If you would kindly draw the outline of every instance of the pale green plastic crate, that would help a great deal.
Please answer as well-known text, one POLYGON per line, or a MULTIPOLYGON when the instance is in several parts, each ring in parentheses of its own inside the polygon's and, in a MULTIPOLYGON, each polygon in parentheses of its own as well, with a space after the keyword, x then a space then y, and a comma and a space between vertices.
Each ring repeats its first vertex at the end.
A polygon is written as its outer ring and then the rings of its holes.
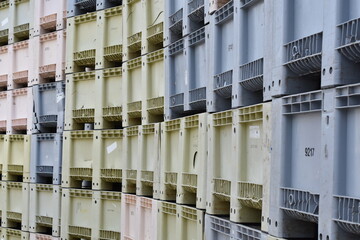
POLYGON ((132 127, 128 127, 124 129, 124 147, 123 151, 124 167, 124 180, 122 184, 122 192, 127 193, 136 193, 137 185, 137 178, 139 165, 140 151, 141 153, 140 142, 139 126, 134 126, 132 127))
POLYGON ((96 145, 94 142, 94 131, 64 131, 63 136, 63 149, 62 182, 62 187, 81 188, 84 180, 85 181, 91 182, 93 175, 94 157, 95 157, 93 152, 96 145))
POLYGON ((121 232, 121 221, 122 211, 121 207, 122 197, 120 192, 97 191, 93 191, 93 208, 94 214, 93 219, 95 223, 95 227, 92 233, 92 239, 113 239, 120 240, 121 232))
POLYGON ((43 184, 29 184, 30 190, 29 213, 29 231, 33 233, 51 233, 52 236, 60 237, 60 223, 61 201, 61 186, 57 185, 43 184))
POLYGON ((8 0, 4 1, 3 0, 0 4, 0 20, 2 24, 0 26, 0 44, 2 45, 6 45, 8 44, 9 36, 9 30, 11 25, 9 17, 10 17, 10 1, 8 0))
POLYGON ((15 182, 9 182, 3 181, 2 183, 1 194, 3 198, 3 202, 2 221, 2 227, 21 229, 23 231, 29 231, 29 183, 15 182))
POLYGON ((123 36, 124 48, 124 61, 127 61, 148 53, 158 50, 163 48, 164 28, 163 30, 164 14, 164 0, 129 0, 124 3, 124 16, 128 16, 124 21, 124 32, 123 36))
POLYGON ((136 125, 143 125, 152 123, 161 122, 164 120, 164 104, 165 82, 164 51, 161 49, 148 54, 128 61, 123 64, 124 79, 123 96, 123 125, 124 127, 136 125))
POLYGON ((30 233, 25 231, 17 230, 13 229, 1 228, 1 239, 4 240, 29 240, 30 238, 30 233))
POLYGON ((93 190, 72 189, 68 189, 62 188, 61 213, 61 237, 64 239, 91 239, 92 235, 96 228, 95 207, 93 203, 93 190))
POLYGON ((3 171, 2 180, 11 181, 17 181, 30 182, 30 159, 31 139, 31 135, 5 135, 5 153, 4 157, 6 162, 3 163, 3 171))
POLYGON ((34 4, 35 0, 10 0, 10 11, 9 20, 12 25, 9 30, 9 43, 19 42, 23 40, 28 39, 32 36, 32 30, 34 26, 34 4))
POLYGON ((65 73, 81 72, 88 68, 93 69, 91 70, 113 67, 121 67, 123 52, 123 36, 122 22, 123 16, 122 6, 118 6, 112 8, 68 18, 67 23, 67 41, 66 64, 65 73))
POLYGON ((168 202, 164 202, 158 201, 158 240, 166 240, 170 239, 179 240, 185 240, 192 239, 203 240, 205 235, 204 232, 204 211, 191 207, 168 202))
MULTIPOLYGON (((6 153, 6 147, 4 146, 6 146, 5 142, 6 144, 5 138, 7 137, 4 135, 0 135, 0 155, 3 156, 7 156, 5 155, 6 153)), ((3 172, 6 162, 4 157, 3 157, 1 158, 0 159, 0 173, 3 174, 3 172)))
POLYGON ((121 190, 121 185, 123 173, 124 164, 125 162, 123 156, 124 147, 123 144, 123 130, 119 129, 115 130, 110 130, 94 131, 93 144, 93 165, 93 179, 92 188, 99 190, 121 190))

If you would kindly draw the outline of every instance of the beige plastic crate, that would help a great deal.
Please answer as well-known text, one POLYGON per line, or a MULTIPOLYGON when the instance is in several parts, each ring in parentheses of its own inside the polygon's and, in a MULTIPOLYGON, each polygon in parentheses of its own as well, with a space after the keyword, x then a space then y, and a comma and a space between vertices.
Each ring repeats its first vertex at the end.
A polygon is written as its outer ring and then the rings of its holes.
POLYGON ((0 156, 4 156, 1 158, 0 159, 0 173, 3 174, 4 169, 6 162, 5 155, 6 157, 6 142, 5 140, 6 136, 4 135, 0 135, 0 156))
POLYGON ((33 126, 32 124, 33 120, 32 114, 33 108, 33 104, 32 87, 27 87, 29 88, 24 88, 7 91, 7 101, 8 109, 7 116, 8 118, 6 122, 6 134, 31 134, 33 126))
POLYGON ((9 31, 11 25, 11 21, 9 18, 11 17, 10 12, 10 1, 8 0, 4 1, 3 0, 0 4, 0 23, 1 21, 0 28, 0 45, 8 45, 9 31))
POLYGON ((7 96, 8 92, 4 91, 5 92, 0 92, 0 132, 5 133, 6 133, 7 128, 8 112, 9 110, 7 109, 11 106, 8 106, 7 96))
POLYGON ((66 76, 66 82, 65 119, 64 130, 84 130, 84 123, 94 123, 95 117, 96 94, 97 92, 95 79, 101 78, 94 70, 90 72, 85 72, 70 74, 66 76))
POLYGON ((124 147, 123 151, 124 167, 124 179, 122 185, 122 192, 127 193, 136 193, 137 187, 137 182, 138 168, 141 148, 140 147, 140 143, 139 126, 129 127, 124 129, 124 147))
POLYGON ((96 227, 95 209, 93 203, 93 190, 72 189, 68 189, 62 188, 61 213, 61 237, 64 239, 90 239, 96 227))
POLYGON ((3 202, 2 221, 2 227, 11 228, 20 230, 24 231, 28 231, 29 227, 29 183, 13 182, 9 182, 3 181, 2 183, 1 194, 3 198, 3 202))
MULTIPOLYGON (((12 50, 8 50, 13 47, 11 46, 2 46, 4 47, 0 47, 0 86, 1 90, 7 90, 9 83, 9 79, 11 74, 9 70, 12 66, 10 59, 11 59, 10 52, 12 50)), ((0 9, 0 15, 1 13, 1 7, 0 9)), ((0 42, 1 40, 1 36, 0 37, 0 42)), ((1 34, 1 30, 0 33, 1 34)))
POLYGON ((119 130, 112 130, 94 131, 94 135, 93 142, 94 140, 93 155, 94 159, 93 164, 93 181, 92 188, 98 190, 116 190, 121 191, 121 185, 124 165, 123 150, 124 152, 123 143, 123 130, 117 129, 119 130))
POLYGON ((34 17, 33 36, 37 36, 43 34, 55 31, 64 29, 66 26, 66 0, 35 0, 34 5, 34 17))
POLYGON ((30 234, 28 232, 19 230, 3 228, 1 228, 1 239, 4 240, 29 240, 30 238, 30 234))
POLYGON ((84 181, 92 182, 94 155, 93 151, 96 145, 94 142, 94 131, 65 131, 63 134, 63 144, 62 179, 62 187, 81 188, 84 181))
POLYGON ((96 50, 96 69, 108 68, 113 67, 121 67, 122 62, 123 48, 123 41, 122 37, 123 33, 123 7, 121 6, 111 8, 100 11, 99 10, 97 14, 98 36, 97 42, 98 46, 96 50))
POLYGON ((3 167, 2 173, 2 180, 11 181, 30 182, 30 163, 31 135, 7 135, 4 137, 5 141, 5 155, 3 155, 5 160, 3 167))
POLYGON ((60 240, 60 237, 55 237, 48 235, 40 234, 30 233, 30 240, 60 240))
POLYGON ((122 114, 123 98, 121 94, 124 82, 123 81, 122 70, 121 66, 116 68, 110 68, 102 70, 97 71, 99 78, 96 79, 96 95, 95 122, 95 129, 119 129, 122 125, 122 114))
POLYGON ((33 28, 34 19, 33 21, 34 5, 35 0, 10 0, 10 22, 12 26, 9 31, 9 43, 15 43, 31 37, 31 31, 33 28))
POLYGON ((94 211, 95 215, 93 219, 96 222, 95 227, 92 233, 92 239, 113 239, 120 240, 121 232, 121 222, 122 210, 121 205, 122 201, 122 197, 120 192, 97 191, 93 191, 93 206, 92 210, 94 211))
POLYGON ((63 29, 59 31, 43 34, 32 39, 34 50, 34 73, 31 79, 31 85, 48 82, 56 81, 60 81, 64 80, 65 54, 65 47, 66 33, 63 29))
POLYGON ((30 184, 30 191, 29 214, 29 231, 35 233, 42 233, 60 237, 60 222, 61 200, 61 188, 59 185, 39 184, 30 184))
POLYGON ((164 0, 131 0, 124 3, 124 16, 129 16, 124 21, 124 33, 123 37, 124 47, 124 61, 126 61, 139 57, 143 55, 163 48, 163 36, 164 28, 163 30, 164 14, 164 0))

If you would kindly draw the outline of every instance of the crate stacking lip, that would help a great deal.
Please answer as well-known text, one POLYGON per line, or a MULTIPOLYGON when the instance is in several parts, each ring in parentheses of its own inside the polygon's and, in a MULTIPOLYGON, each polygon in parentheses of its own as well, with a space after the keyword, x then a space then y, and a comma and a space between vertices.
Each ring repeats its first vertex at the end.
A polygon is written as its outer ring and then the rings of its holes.
POLYGON ((339 51, 347 58, 352 61, 356 63, 360 62, 360 18, 356 18, 358 19, 353 19, 337 26, 340 30, 340 40, 339 47, 336 49, 339 51))
POLYGON ((75 0, 75 1, 74 5, 77 6, 81 7, 79 8, 81 9, 89 11, 95 11, 96 9, 96 0, 75 0))
POLYGON ((189 11, 188 16, 192 21, 197 22, 201 22, 204 20, 205 12, 204 4, 204 0, 193 0, 188 2, 188 9, 189 11))
POLYGON ((183 8, 179 9, 179 10, 169 17, 170 23, 170 25, 169 30, 174 33, 180 35, 182 35, 183 16, 183 8))
POLYGON ((232 94, 232 90, 233 74, 233 70, 231 70, 215 75, 214 78, 214 92, 222 97, 226 99, 231 98, 232 94))
POLYGON ((233 19, 234 15, 234 0, 232 0, 230 1, 215 12, 215 24, 220 25, 218 24, 222 24, 232 19, 233 19))
POLYGON ((240 82, 239 82, 242 87, 252 92, 261 91, 263 87, 263 67, 264 63, 263 58, 262 58, 251 62, 250 62, 241 66, 240 67, 240 82))
POLYGON ((291 188, 281 188, 282 196, 283 200, 282 201, 281 209, 285 211, 285 213, 294 218, 298 219, 312 222, 317 223, 319 214, 319 207, 320 195, 315 193, 311 193, 307 191, 304 191, 291 188))
POLYGON ((312 35, 308 36, 304 38, 293 41, 284 45, 286 54, 286 61, 284 65, 288 67, 292 71, 300 76, 308 75, 308 74, 320 72, 321 70, 322 45, 323 36, 322 32, 312 35))
POLYGON ((360 199, 344 196, 334 196, 335 200, 337 206, 335 215, 333 219, 336 223, 338 225, 344 230, 347 232, 353 233, 359 235, 360 235, 360 199))

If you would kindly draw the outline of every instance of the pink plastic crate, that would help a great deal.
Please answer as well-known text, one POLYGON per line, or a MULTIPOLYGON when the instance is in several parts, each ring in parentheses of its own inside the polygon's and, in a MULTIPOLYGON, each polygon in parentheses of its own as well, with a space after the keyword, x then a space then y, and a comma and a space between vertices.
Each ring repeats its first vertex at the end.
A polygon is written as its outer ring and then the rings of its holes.
POLYGON ((157 238, 157 206, 157 201, 153 199, 144 197, 137 197, 139 221, 139 229, 140 229, 139 233, 138 240, 147 239, 152 240, 156 240, 157 238))
POLYGON ((40 234, 30 233, 30 240, 60 240, 60 237, 55 237, 48 235, 40 234))
POLYGON ((4 92, 0 92, 0 132, 6 132, 6 128, 8 112, 7 96, 7 92, 5 90, 4 92))
POLYGON ((9 65, 10 59, 9 55, 8 46, 2 46, 4 47, 0 47, 0 89, 2 90, 6 90, 8 85, 9 71, 9 65))
POLYGON ((20 42, 9 45, 9 49, 10 61, 9 61, 12 66, 10 66, 11 72, 8 82, 8 89, 14 89, 18 88, 27 87, 32 74, 34 58, 33 60, 33 51, 31 51, 33 48, 31 40, 26 40, 21 42, 20 42))
POLYGON ((33 36, 37 36, 42 34, 64 29, 66 25, 66 0, 36 0, 34 3, 34 27, 33 36))
POLYGON ((8 106, 7 129, 7 134, 11 134, 24 133, 31 134, 32 126, 32 116, 33 102, 32 91, 31 87, 27 88, 24 88, 12 90, 7 92, 7 102, 8 106))
POLYGON ((31 85, 48 82, 64 80, 65 53, 65 39, 66 35, 64 30, 54 32, 45 34, 35 37, 32 40, 34 49, 34 56, 35 60, 34 65, 34 72, 33 76, 31 80, 31 85))

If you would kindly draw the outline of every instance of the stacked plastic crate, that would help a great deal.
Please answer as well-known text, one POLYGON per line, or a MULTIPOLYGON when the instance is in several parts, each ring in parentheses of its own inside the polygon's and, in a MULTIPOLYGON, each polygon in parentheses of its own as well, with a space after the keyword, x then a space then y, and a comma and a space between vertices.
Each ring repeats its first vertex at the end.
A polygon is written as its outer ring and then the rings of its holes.
POLYGON ((123 46, 123 20, 124 8, 121 1, 117 0, 97 1, 88 1, 68 0, 66 67, 66 96, 65 119, 63 142, 62 186, 61 235, 62 239, 120 239, 121 233, 121 196, 123 135, 122 124, 122 110, 123 104, 121 95, 123 84, 122 76, 123 46))

